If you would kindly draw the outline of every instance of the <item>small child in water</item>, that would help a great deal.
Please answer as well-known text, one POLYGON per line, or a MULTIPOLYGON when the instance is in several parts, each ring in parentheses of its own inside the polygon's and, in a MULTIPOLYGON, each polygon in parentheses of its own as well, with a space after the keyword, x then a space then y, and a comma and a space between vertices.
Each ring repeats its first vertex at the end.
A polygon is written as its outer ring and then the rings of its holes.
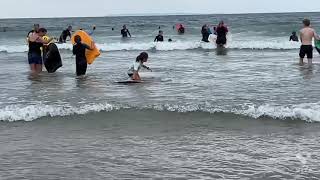
POLYGON ((132 80, 137 81, 141 81, 140 74, 139 76, 139 71, 141 68, 141 67, 149 70, 152 71, 151 69, 143 64, 144 63, 148 61, 148 54, 146 52, 142 52, 136 59, 131 67, 128 71, 128 75, 132 80))
POLYGON ((73 47, 73 53, 76 57, 76 72, 77 76, 81 76, 86 74, 87 66, 87 60, 85 55, 86 49, 92 50, 91 49, 91 48, 85 44, 84 45, 81 41, 81 37, 78 35, 74 37, 75 43, 76 43, 73 47))

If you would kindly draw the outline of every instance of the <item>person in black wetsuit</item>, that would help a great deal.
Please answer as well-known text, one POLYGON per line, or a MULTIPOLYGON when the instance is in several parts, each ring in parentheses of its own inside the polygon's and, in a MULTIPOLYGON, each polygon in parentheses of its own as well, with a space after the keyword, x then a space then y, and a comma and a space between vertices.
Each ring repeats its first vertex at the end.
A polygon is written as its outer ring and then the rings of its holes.
POLYGON ((217 37, 216 44, 219 46, 224 46, 227 42, 227 38, 226 36, 228 32, 228 28, 225 26, 223 21, 220 21, 220 22, 217 28, 216 29, 217 37))
POLYGON ((76 72, 77 76, 81 76, 86 74, 87 66, 87 60, 85 55, 86 49, 92 50, 91 49, 91 48, 85 44, 84 45, 81 41, 81 37, 77 35, 77 36, 73 37, 75 38, 75 43, 76 43, 73 47, 73 53, 76 57, 76 72))
POLYGON ((123 38, 127 38, 129 34, 130 38, 131 36, 131 35, 129 31, 126 26, 127 25, 123 25, 123 29, 121 30, 121 34, 123 38))
POLYGON ((70 39, 71 37, 72 26, 68 26, 68 28, 64 30, 61 34, 59 39, 59 43, 66 43, 66 40, 69 35, 70 39))
POLYGON ((206 24, 202 26, 201 35, 202 33, 202 41, 205 42, 209 42, 208 39, 210 34, 208 28, 208 27, 206 24))
POLYGON ((298 36, 297 36, 295 31, 291 33, 293 34, 291 35, 289 41, 292 41, 299 42, 298 36))
POLYGON ((163 42, 164 40, 163 33, 164 32, 160 30, 158 35, 155 37, 154 42, 163 42))

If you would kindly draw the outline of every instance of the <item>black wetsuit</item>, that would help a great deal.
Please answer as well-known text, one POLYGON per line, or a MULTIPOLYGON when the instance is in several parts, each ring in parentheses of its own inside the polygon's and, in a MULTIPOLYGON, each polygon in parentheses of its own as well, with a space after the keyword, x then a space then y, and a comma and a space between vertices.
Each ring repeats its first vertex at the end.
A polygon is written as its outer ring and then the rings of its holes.
POLYGON ((289 41, 292 41, 299 42, 298 37, 295 35, 291 35, 289 41))
POLYGON ((163 42, 164 40, 164 39, 163 35, 158 35, 157 37, 156 35, 154 42, 163 42))
POLYGON ((209 42, 208 39, 210 35, 209 31, 208 30, 203 28, 201 32, 202 34, 202 41, 205 42, 209 42))
POLYGON ((222 27, 217 27, 216 31, 217 35, 217 37, 216 44, 219 45, 225 45, 227 43, 227 39, 226 36, 228 32, 228 29, 224 26, 220 26, 222 27))
POLYGON ((87 60, 85 55, 86 49, 90 49, 89 48, 87 45, 80 43, 79 43, 73 46, 73 54, 76 55, 76 72, 77 76, 85 75, 86 74, 87 66, 87 60))
POLYGON ((68 36, 71 37, 71 34, 69 30, 67 29, 63 31, 59 39, 59 43, 65 43, 68 36))
POLYGON ((128 29, 122 29, 121 32, 122 37, 128 37, 128 34, 131 38, 131 35, 128 29))

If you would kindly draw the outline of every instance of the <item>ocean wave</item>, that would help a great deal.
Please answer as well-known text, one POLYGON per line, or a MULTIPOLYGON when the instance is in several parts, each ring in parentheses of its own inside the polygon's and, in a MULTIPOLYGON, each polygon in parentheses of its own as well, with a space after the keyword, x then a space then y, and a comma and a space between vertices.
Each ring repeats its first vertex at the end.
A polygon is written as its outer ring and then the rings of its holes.
POLYGON ((25 106, 19 105, 13 105, 0 109, 0 120, 13 122, 16 121, 30 121, 45 117, 67 116, 74 115, 83 115, 94 112, 108 112, 112 111, 133 109, 144 110, 154 110, 164 112, 177 112, 181 113, 196 112, 201 112, 213 114, 218 113, 228 113, 236 115, 245 116, 257 119, 263 117, 267 117, 275 119, 295 119, 311 122, 320 122, 320 102, 316 103, 308 103, 296 105, 281 106, 279 105, 271 105, 267 104, 258 106, 254 105, 245 105, 235 108, 216 107, 209 104, 182 105, 174 104, 162 104, 150 105, 142 107, 138 107, 126 105, 117 105, 106 103, 90 104, 76 107, 69 105, 60 106, 56 105, 46 105, 42 104, 25 106))
MULTIPOLYGON (((180 41, 175 42, 165 42, 159 43, 153 42, 147 43, 143 42, 139 43, 135 42, 136 43, 97 43, 98 48, 103 52, 118 51, 132 51, 153 50, 164 51, 183 50, 206 49, 214 49, 217 47, 212 43, 205 43, 197 41, 186 41, 184 42, 180 41)), ((299 49, 299 43, 293 42, 284 41, 276 40, 271 40, 269 41, 231 41, 228 45, 227 43, 227 48, 232 49, 245 49, 260 50, 269 49, 280 50, 284 50, 299 49)), ((27 52, 28 48, 27 45, 0 45, 0 52, 12 53, 27 52)), ((72 50, 72 45, 67 43, 68 44, 58 44, 59 50, 72 50)))

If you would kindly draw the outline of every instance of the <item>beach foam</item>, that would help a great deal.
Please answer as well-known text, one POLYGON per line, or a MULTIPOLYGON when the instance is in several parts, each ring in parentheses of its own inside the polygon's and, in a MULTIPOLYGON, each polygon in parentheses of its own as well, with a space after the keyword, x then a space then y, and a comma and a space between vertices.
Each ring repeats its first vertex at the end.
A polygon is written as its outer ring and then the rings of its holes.
POLYGON ((146 110, 150 110, 185 113, 192 112, 203 112, 212 114, 219 113, 229 113, 237 115, 246 116, 253 118, 269 117, 275 119, 298 119, 309 122, 320 122, 320 102, 316 103, 309 103, 294 105, 283 106, 275 105, 270 105, 268 104, 259 106, 255 105, 245 105, 235 108, 228 109, 223 107, 219 107, 208 104, 200 105, 189 105, 167 104, 150 105, 142 107, 138 107, 123 105, 115 105, 107 103, 90 104, 76 107, 72 106, 63 106, 47 105, 43 104, 23 106, 24 105, 13 105, 0 109, 0 120, 3 121, 30 121, 38 119, 42 117, 71 116, 69 115, 83 115, 94 112, 108 112, 118 110, 133 109, 146 110))
MULTIPOLYGON (((98 48, 102 51, 131 51, 154 50, 163 51, 184 50, 207 49, 214 49, 217 47, 211 43, 205 43, 197 41, 187 41, 183 42, 178 40, 177 42, 173 42, 169 43, 169 42, 158 43, 152 42, 148 43, 140 42, 142 43, 137 42, 131 43, 105 43, 97 44, 98 48)), ((227 44, 227 48, 232 49, 241 49, 262 50, 267 49, 280 50, 284 50, 299 49, 299 43, 285 41, 273 40, 270 41, 233 41, 227 44)), ((0 45, 0 52, 12 53, 23 52, 29 51, 27 45, 0 45)), ((72 44, 57 44, 60 50, 67 50, 72 51, 72 44)))

